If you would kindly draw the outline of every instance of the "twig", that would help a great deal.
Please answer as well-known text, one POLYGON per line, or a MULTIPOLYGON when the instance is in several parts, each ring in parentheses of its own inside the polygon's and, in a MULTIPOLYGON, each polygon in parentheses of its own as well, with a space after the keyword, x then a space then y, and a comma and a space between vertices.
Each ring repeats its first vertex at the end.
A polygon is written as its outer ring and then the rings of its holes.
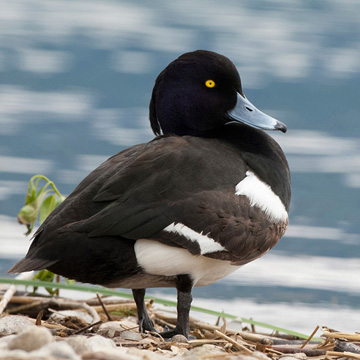
MULTIPOLYGON (((249 341, 255 343, 259 343, 269 345, 280 342, 285 342, 284 340, 264 335, 259 334, 255 334, 248 332, 244 332, 227 329, 225 334, 236 335, 240 335, 244 340, 249 341)), ((201 321, 190 319, 190 326, 195 328, 199 328, 199 329, 212 331, 216 330, 221 331, 221 327, 201 322, 201 321)), ((172 323, 176 324, 176 317, 170 316, 157 311, 154 312, 156 319, 156 321, 160 323, 159 320, 164 321, 162 322, 172 323)))
POLYGON ((43 316, 43 312, 44 313, 42 309, 38 314, 36 318, 36 326, 41 326, 41 322, 42 324, 41 320, 43 316))
POLYGON ((334 346, 334 339, 328 338, 326 338, 323 343, 318 344, 316 348, 326 350, 332 350, 334 346))
POLYGON ((206 344, 213 344, 228 343, 228 341, 224 339, 225 340, 221 340, 217 339, 218 340, 212 339, 197 339, 193 340, 189 340, 189 344, 191 344, 193 346, 200 346, 206 344))
POLYGON ((285 354, 281 352, 271 348, 266 348, 266 351, 273 354, 278 355, 283 355, 285 354))
POLYGON ((95 310, 90 306, 85 303, 85 302, 80 304, 93 318, 94 323, 95 322, 99 322, 101 320, 99 315, 96 310, 95 310))
POLYGON ((271 347, 273 348, 273 349, 285 354, 290 354, 303 353, 309 357, 312 357, 324 355, 326 353, 325 350, 322 350, 311 347, 300 349, 300 347, 298 347, 290 345, 279 345, 271 347))
MULTIPOLYGON (((3 296, 1 301, 0 302, 0 314, 2 314, 5 309, 7 305, 10 301, 13 295, 15 294, 16 290, 16 285, 10 285, 9 287, 3 296)), ((34 271, 29 271, 31 272, 27 272, 19 274, 16 278, 16 279, 21 280, 30 280, 34 275, 34 271)))
MULTIPOLYGON (((59 283, 60 283, 60 275, 56 274, 56 282, 59 283)), ((59 296, 59 290, 61 289, 58 288, 56 289, 55 290, 55 295, 58 296, 59 296)))
POLYGON ((253 352, 241 344, 224 334, 217 330, 215 330, 214 333, 225 340, 226 340, 232 344, 235 347, 239 350, 244 352, 248 355, 253 355, 253 352))
POLYGON ((322 336, 331 338, 340 339, 346 339, 352 341, 359 341, 360 339, 360 334, 356 334, 348 333, 337 332, 323 331, 323 332, 322 336))
POLYGON ((100 317, 96 310, 84 302, 77 302, 58 299, 53 298, 49 300, 33 303, 28 304, 20 306, 15 309, 11 309, 10 313, 17 313, 21 311, 39 306, 43 307, 39 310, 46 309, 50 307, 58 307, 58 309, 66 310, 71 309, 85 309, 92 317, 94 322, 100 321, 100 317))
MULTIPOLYGON (((24 304, 32 303, 36 301, 48 301, 49 299, 48 297, 32 296, 28 295, 24 296, 18 296, 14 295, 10 300, 9 303, 24 304)), ((3 299, 4 295, 0 295, 0 299, 3 299)))
POLYGON ((349 358, 360 359, 360 354, 356 354, 349 352, 343 352, 331 351, 327 351, 326 354, 326 356, 332 356, 344 358, 345 357, 349 358))
POLYGON ((74 331, 73 334, 78 334, 83 332, 91 328, 92 327, 102 323, 102 321, 100 320, 94 323, 90 324, 87 326, 81 329, 74 331))
MULTIPOLYGON (((226 333, 226 334, 235 335, 239 335, 242 339, 255 343, 259 343, 267 345, 269 345, 273 344, 275 339, 272 338, 268 336, 246 332, 241 332, 228 329, 227 328, 226 333)), ((220 327, 218 326, 212 325, 195 320, 194 320, 192 321, 191 322, 191 326, 202 329, 212 331, 216 330, 220 331, 220 327)), ((156 316, 158 315, 156 312, 156 316)))
MULTIPOLYGON (((135 301, 130 299, 109 298, 108 299, 106 295, 103 295, 102 298, 103 303, 106 305, 113 305, 117 304, 121 305, 126 304, 131 304, 135 305, 135 301)), ((87 305, 96 306, 98 305, 98 299, 96 298, 93 298, 86 300, 87 305)), ((147 308, 154 303, 153 299, 145 299, 145 304, 147 308)))
POLYGON ((172 323, 166 321, 155 317, 155 322, 158 324, 162 326, 166 326, 172 329, 176 328, 175 327, 172 323))
MULTIPOLYGON (((43 326, 49 329, 55 329, 68 330, 68 328, 60 324, 55 324, 49 323, 42 321, 41 326, 43 326)), ((30 318, 26 318, 35 324, 36 326, 36 319, 30 318)))
MULTIPOLYGON (((126 302, 128 303, 123 303, 106 305, 106 307, 107 311, 126 310, 136 310, 136 304, 134 303, 126 302)), ((103 307, 101 306, 91 306, 93 309, 99 312, 99 311, 103 311, 103 307)))
MULTIPOLYGON (((252 333, 256 333, 255 326, 253 323, 249 324, 251 325, 251 331, 252 333)), ((250 320, 253 320, 251 317, 250 320)))
POLYGON ((102 301, 101 297, 100 297, 99 293, 96 293, 96 295, 103 310, 108 320, 108 321, 112 321, 112 319, 105 306, 103 302, 102 301))
POLYGON ((316 333, 318 331, 319 327, 320 326, 316 326, 316 327, 309 337, 300 347, 300 349, 303 349, 310 341, 316 333))

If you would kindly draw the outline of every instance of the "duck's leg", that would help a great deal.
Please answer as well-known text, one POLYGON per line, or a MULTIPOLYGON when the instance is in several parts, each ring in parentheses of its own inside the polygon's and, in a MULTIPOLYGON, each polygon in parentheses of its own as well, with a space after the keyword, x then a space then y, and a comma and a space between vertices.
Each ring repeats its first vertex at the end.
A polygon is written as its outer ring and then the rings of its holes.
POLYGON ((189 315, 192 299, 191 291, 193 286, 193 282, 188 275, 178 275, 177 278, 177 293, 178 291, 177 300, 177 324, 174 330, 165 331, 159 334, 165 338, 170 338, 175 335, 178 334, 184 335, 187 338, 189 338, 189 332, 190 326, 189 319, 189 315))
POLYGON ((154 326, 154 324, 150 317, 146 308, 145 301, 144 302, 145 293, 146 289, 132 289, 133 295, 137 308, 139 327, 139 331, 143 333, 145 329, 146 330, 153 332, 157 332, 157 331, 154 326))

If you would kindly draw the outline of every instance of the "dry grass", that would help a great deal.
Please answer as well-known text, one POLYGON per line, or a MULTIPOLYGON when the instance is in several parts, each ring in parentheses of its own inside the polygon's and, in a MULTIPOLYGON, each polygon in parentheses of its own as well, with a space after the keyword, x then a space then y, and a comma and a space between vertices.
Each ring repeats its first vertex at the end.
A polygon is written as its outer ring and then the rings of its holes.
MULTIPOLYGON (((176 339, 178 341, 166 341, 156 334, 137 334, 136 340, 123 338, 121 334, 124 331, 138 333, 136 318, 132 315, 136 310, 134 301, 102 297, 98 297, 85 301, 72 300, 63 298, 35 297, 27 295, 20 296, 15 294, 9 300, 3 316, 10 314, 24 315, 29 317, 35 323, 40 326, 44 326, 53 330, 57 339, 77 334, 90 335, 99 331, 101 324, 116 320, 121 326, 121 331, 101 335, 111 337, 119 347, 135 347, 139 349, 146 349, 172 357, 194 348, 207 346, 209 351, 207 358, 222 359, 231 358, 236 355, 244 355, 259 358, 277 359, 286 354, 301 354, 318 359, 328 359, 345 357, 349 358, 360 359, 360 334, 356 333, 351 334, 339 332, 326 328, 322 329, 321 341, 311 341, 318 328, 312 333, 306 341, 287 335, 257 333, 255 327, 250 328, 245 327, 240 331, 227 330, 225 320, 222 326, 203 323, 191 318, 191 335, 195 340, 176 339), (57 321, 48 317, 53 313, 58 314, 69 309, 90 315, 93 320, 89 323, 75 316, 59 316, 57 321)), ((158 330, 162 331, 164 326, 173 327, 176 323, 176 315, 161 312, 156 308, 151 300, 147 300, 146 305, 151 316, 155 323, 158 330)))

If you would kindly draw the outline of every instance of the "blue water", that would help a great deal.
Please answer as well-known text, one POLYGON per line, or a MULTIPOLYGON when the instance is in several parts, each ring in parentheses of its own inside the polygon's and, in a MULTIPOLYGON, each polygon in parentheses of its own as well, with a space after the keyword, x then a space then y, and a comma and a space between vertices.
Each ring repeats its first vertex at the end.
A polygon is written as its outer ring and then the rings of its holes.
MULTIPOLYGON (((29 242, 22 234, 26 230, 16 223, 16 214, 23 204, 28 180, 33 174, 42 173, 54 181, 62 193, 68 194, 83 177, 109 156, 131 145, 152 139, 147 113, 152 87, 158 73, 171 61, 183 52, 199 49, 213 50, 231 58, 239 69, 245 94, 259 108, 286 123, 289 129, 286 134, 273 134, 286 153, 292 172, 293 193, 288 233, 269 254, 216 284, 195 290, 195 303, 238 315, 310 332, 316 324, 349 330, 359 330, 353 320, 356 314, 360 315, 360 219, 360 101, 360 2, 348 0, 326 0, 307 3, 280 1, 184 1, 180 2, 144 1, 28 1, 2 0, 0 10, 0 275, 26 252, 29 242)), ((174 291, 161 290, 160 295, 174 297, 174 291)))

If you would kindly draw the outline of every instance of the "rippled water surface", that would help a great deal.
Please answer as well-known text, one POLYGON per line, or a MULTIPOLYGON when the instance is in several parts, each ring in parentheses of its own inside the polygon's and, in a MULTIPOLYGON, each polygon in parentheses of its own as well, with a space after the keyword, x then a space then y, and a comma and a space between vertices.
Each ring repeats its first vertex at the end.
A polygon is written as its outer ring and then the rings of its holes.
MULTIPOLYGON (((288 134, 273 134, 286 153, 292 172, 293 193, 290 217, 291 223, 286 235, 268 255, 250 264, 216 284, 195 290, 195 305, 210 307, 301 331, 310 332, 318 323, 346 331, 359 330, 356 320, 360 314, 360 221, 360 115, 360 3, 354 0, 294 1, 196 1, 166 2, 127 1, 2 0, 0 16, 0 275, 26 252, 30 242, 21 234, 26 230, 16 223, 16 215, 23 202, 28 180, 33 174, 42 173, 50 177, 64 194, 68 194, 83 177, 109 156, 133 144, 149 141, 152 137, 148 122, 147 110, 153 84, 158 73, 171 61, 182 53, 196 49, 214 50, 231 58, 239 69, 245 94, 258 107, 287 124, 288 134)), ((161 290, 161 295, 174 297, 174 291, 161 290)))

